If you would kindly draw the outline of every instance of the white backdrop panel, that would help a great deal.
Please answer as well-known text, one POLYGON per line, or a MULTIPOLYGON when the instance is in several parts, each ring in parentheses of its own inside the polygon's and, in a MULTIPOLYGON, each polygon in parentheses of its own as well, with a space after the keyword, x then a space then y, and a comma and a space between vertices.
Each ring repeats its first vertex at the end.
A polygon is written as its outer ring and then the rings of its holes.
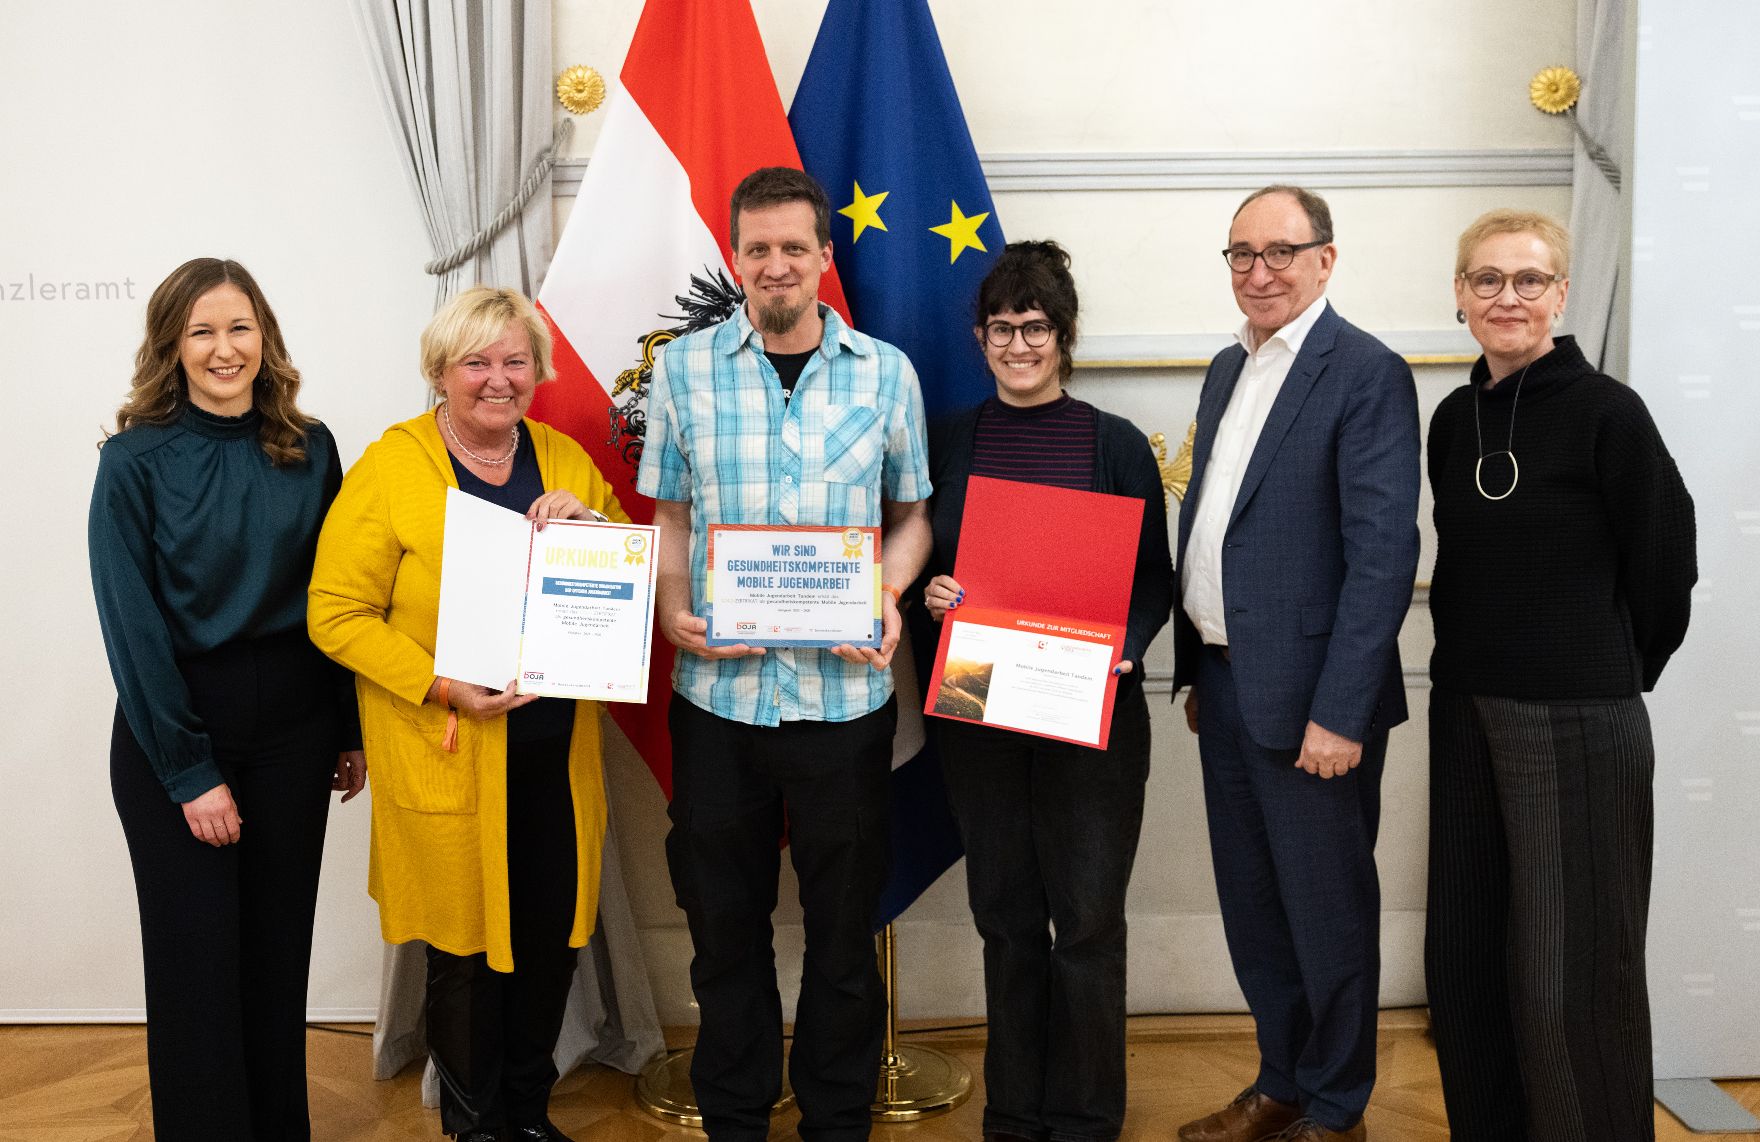
POLYGON ((1760 807, 1760 660, 1756 656, 1755 614, 1760 600, 1760 392, 1753 373, 1760 356, 1760 231, 1753 222, 1756 188, 1760 186, 1760 86, 1752 63, 1760 54, 1760 8, 1715 0, 1645 0, 1639 5, 1635 169, 1627 174, 1632 197, 1631 382, 1644 396, 1696 502, 1700 575, 1689 637, 1649 702, 1657 742, 1655 871, 1651 912, 1649 969, 1657 1079, 1760 1075, 1760 853, 1754 826, 1760 807))

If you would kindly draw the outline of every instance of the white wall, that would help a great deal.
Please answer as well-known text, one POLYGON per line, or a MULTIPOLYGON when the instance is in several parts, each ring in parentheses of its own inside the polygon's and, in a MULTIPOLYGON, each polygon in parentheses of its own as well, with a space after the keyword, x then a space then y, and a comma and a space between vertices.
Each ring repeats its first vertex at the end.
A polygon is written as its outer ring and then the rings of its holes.
MULTIPOLYGON (((125 1015, 140 1008, 138 942, 129 872, 106 783, 110 688, 87 585, 83 530, 97 434, 123 395, 147 289, 182 259, 203 252, 239 256, 262 280, 309 384, 305 405, 334 426, 349 460, 386 424, 420 407, 413 352, 432 297, 419 265, 429 256, 345 2, 305 5, 178 0, 152 5, 108 2, 8 6, 0 40, 1 280, 133 281, 133 300, 0 302, 0 331, 12 347, 13 446, 0 453, 8 496, 0 517, 9 545, 0 605, 1 677, 17 708, 0 726, 0 834, 10 839, 0 881, 0 1019, 125 1015), (53 412, 24 417, 48 396, 53 412)), ((1343 253, 1331 294, 1348 318, 1421 347, 1459 347, 1447 282, 1453 235, 1478 211, 1499 203, 1568 210, 1565 186, 1495 186, 1494 166, 1527 183, 1521 153, 1566 147, 1569 131, 1526 106, 1526 78, 1543 65, 1571 62, 1571 0, 1217 4, 1193 0, 1022 1, 1007 5, 946 1, 933 5, 981 155, 1214 156, 1226 172, 1255 154, 1317 155, 1320 181, 1360 183, 1331 190, 1343 253), (1461 152, 1425 179, 1372 174, 1411 152, 1461 152)), ((1217 252, 1248 175, 1225 176, 1203 188, 1095 190, 999 189, 998 214, 1012 237, 1055 235, 1075 251, 1089 343, 1100 356, 1181 357, 1217 343, 1238 323, 1217 252)), ((1215 912, 1193 746, 1163 694, 1156 696, 1155 767, 1131 907, 1132 1005, 1139 1010, 1236 1006, 1215 912)), ((366 804, 358 801, 333 813, 311 998, 319 1012, 371 1011, 379 984, 376 925, 364 885, 366 804)), ((624 749, 609 759, 625 863, 664 1021, 692 1020, 684 967, 689 942, 664 877, 662 804, 650 778, 624 749)), ((1389 1001, 1417 1002, 1423 875, 1424 750, 1421 717, 1393 738, 1381 856, 1388 913, 1389 1001)), ((957 872, 930 891, 901 924, 905 1014, 962 1014, 981 1010, 977 949, 957 872)), ((1189 368, 1083 370, 1076 392, 1178 442, 1195 406, 1198 374, 1189 368)), ((641 6, 637 0, 560 0, 555 61, 617 71, 641 6)), ((785 103, 792 95, 823 10, 823 0, 757 0, 755 8, 785 103)), ((1407 629, 1414 702, 1422 709, 1428 618, 1418 609, 1407 629)), ((1420 398, 1429 409, 1464 370, 1420 369, 1420 398)), ((798 971, 796 911, 781 912, 784 972, 798 971)), ((581 121, 574 155, 590 156, 599 116, 581 121)), ((1164 643, 1151 666, 1164 680, 1170 664, 1164 643)))
MULTIPOLYGON (((126 392, 149 292, 175 265, 198 254, 237 257, 262 283, 306 382, 301 404, 335 429, 346 464, 386 425, 422 407, 415 348, 433 293, 420 268, 428 253, 346 3, 301 5, 202 0, 157 4, 106 2, 8 5, 0 21, 0 228, 0 343, 6 344, 9 446, 0 450, 0 530, 6 551, 0 603, 0 689, 10 697, 1 729, 0 1019, 105 1019, 138 1013, 143 1004, 136 911, 129 864, 108 788, 108 738, 114 697, 86 574, 85 522, 99 436, 126 392), (12 284, 116 282, 113 300, 12 299, 12 284)), ((320 1012, 369 1012, 377 1005, 377 917, 364 889, 368 804, 364 797, 332 814, 310 994, 320 1012)))

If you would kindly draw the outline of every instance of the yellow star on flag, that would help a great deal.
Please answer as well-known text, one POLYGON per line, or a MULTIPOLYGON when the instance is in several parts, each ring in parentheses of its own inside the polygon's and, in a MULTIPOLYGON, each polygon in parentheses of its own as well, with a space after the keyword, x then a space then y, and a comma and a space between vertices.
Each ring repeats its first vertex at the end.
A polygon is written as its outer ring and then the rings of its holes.
POLYGON ((957 202, 951 202, 952 217, 948 223, 929 228, 931 232, 950 239, 950 264, 956 261, 961 252, 968 247, 986 253, 986 248, 977 235, 978 229, 989 216, 988 212, 977 214, 969 217, 963 214, 957 202))
POLYGON ((888 196, 889 191, 883 191, 873 195, 865 195, 857 181, 854 185, 855 200, 847 206, 839 209, 838 213, 851 219, 855 228, 851 242, 857 241, 866 228, 871 226, 882 231, 888 230, 879 214, 879 207, 888 196))

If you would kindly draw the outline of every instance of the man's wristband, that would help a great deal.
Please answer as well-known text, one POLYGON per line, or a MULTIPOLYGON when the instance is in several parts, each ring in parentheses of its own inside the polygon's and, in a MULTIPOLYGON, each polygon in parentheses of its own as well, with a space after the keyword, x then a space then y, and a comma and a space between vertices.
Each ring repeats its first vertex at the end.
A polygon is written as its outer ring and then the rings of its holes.
POLYGON ((881 591, 891 595, 894 599, 895 605, 902 606, 902 596, 901 592, 898 588, 888 584, 883 583, 879 586, 881 591))

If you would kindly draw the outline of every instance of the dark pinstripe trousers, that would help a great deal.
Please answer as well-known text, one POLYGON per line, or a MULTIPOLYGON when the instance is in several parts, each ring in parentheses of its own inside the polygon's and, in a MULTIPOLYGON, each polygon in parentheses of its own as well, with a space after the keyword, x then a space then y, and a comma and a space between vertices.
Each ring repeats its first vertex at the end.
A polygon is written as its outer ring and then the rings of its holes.
POLYGON ((1426 974, 1447 1112, 1454 1142, 1647 1142, 1653 1138, 1651 1042, 1644 951, 1651 874, 1654 752, 1647 713, 1640 697, 1574 706, 1432 691, 1430 707, 1431 789, 1426 974))

